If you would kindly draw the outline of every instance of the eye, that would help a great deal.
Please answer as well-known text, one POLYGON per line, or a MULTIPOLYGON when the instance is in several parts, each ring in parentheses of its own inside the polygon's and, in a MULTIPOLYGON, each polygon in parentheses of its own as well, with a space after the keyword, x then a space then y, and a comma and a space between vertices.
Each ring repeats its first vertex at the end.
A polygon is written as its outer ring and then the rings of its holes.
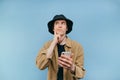
POLYGON ((65 22, 60 23, 64 25, 65 25, 65 22))
POLYGON ((57 23, 59 22, 55 22, 55 25, 59 24, 57 23))

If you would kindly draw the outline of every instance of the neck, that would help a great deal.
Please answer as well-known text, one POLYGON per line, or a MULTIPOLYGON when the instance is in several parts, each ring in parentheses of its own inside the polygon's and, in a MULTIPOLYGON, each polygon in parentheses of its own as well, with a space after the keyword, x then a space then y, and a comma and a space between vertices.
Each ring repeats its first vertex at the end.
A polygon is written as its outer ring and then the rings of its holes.
POLYGON ((60 45, 64 45, 66 42, 66 35, 63 35, 61 38, 61 42, 59 42, 60 45))

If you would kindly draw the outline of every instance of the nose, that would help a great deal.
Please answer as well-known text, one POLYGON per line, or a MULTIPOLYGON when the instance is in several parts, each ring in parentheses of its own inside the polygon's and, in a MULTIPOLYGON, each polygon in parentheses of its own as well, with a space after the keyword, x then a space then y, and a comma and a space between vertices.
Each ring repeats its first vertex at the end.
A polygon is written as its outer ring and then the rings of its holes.
POLYGON ((58 25, 59 28, 62 28, 62 25, 58 25))
POLYGON ((60 22, 58 26, 60 28, 62 28, 62 24, 60 22))

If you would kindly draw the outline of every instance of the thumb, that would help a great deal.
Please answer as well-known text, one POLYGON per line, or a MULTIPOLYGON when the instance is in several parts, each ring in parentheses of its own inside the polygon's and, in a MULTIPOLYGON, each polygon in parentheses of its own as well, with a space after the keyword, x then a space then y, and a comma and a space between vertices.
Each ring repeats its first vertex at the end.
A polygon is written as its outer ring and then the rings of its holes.
POLYGON ((72 53, 70 56, 70 58, 72 58, 74 54, 72 53))

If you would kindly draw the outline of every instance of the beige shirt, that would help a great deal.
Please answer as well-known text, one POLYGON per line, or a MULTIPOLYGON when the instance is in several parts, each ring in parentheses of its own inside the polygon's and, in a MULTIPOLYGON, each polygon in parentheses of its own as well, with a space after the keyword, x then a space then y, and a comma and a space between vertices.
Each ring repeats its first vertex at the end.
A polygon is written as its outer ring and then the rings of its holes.
MULTIPOLYGON (((78 43, 68 38, 66 39, 66 43, 64 47, 65 47, 65 51, 69 51, 73 53, 73 57, 71 58, 73 58, 73 62, 75 65, 75 73, 73 74, 69 71, 71 70, 64 69, 64 73, 63 74, 64 80, 77 80, 84 77, 85 71, 84 67, 83 69, 84 57, 83 50, 82 46, 78 43)), ((55 47, 53 51, 53 53, 51 57, 49 58, 51 59, 48 59, 46 58, 47 50, 49 47, 52 41, 48 41, 39 52, 37 57, 36 60, 36 64, 38 68, 42 70, 48 67, 48 80, 57 80, 58 64, 58 55, 57 44, 55 47)))

